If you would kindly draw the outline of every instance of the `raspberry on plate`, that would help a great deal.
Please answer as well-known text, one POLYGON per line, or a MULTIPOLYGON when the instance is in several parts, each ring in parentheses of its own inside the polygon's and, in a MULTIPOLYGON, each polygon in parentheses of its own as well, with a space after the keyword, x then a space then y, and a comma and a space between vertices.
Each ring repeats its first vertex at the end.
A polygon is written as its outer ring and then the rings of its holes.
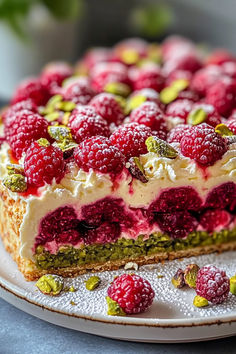
POLYGON ((230 215, 226 210, 216 209, 207 209, 200 217, 200 223, 206 231, 211 232, 215 230, 222 229, 225 227, 227 227, 231 220, 231 216, 230 215))
POLYGON ((132 123, 121 126, 114 131, 110 138, 111 143, 117 147, 125 156, 127 162, 130 157, 138 156, 147 152, 147 148, 145 142, 148 137, 152 135, 152 132, 150 128, 143 125, 139 125, 138 123, 132 123))
POLYGON ((64 100, 69 101, 71 101, 77 104, 85 105, 89 103, 89 102, 95 94, 95 93, 91 87, 90 82, 87 78, 83 77, 78 77, 80 78, 75 78, 68 82, 64 88, 63 86, 63 96, 64 100))
POLYGON ((125 117, 121 105, 117 99, 115 95, 108 93, 101 93, 96 96, 90 101, 89 105, 91 105, 99 115, 103 118, 110 124, 110 123, 114 123, 117 125, 121 124, 125 117))
POLYGON ((146 102, 131 112, 130 117, 130 121, 145 125, 146 126, 150 128, 151 130, 156 132, 156 134, 160 139, 165 140, 167 135, 167 128, 166 124, 162 110, 158 107, 158 105, 153 102, 146 102))
MULTIPOLYGON (((94 114, 90 115, 91 114, 82 114, 75 110, 71 115, 69 119, 68 127, 72 128, 71 129, 71 132, 73 137, 77 143, 81 143, 84 140, 90 137, 99 135, 102 136, 108 137, 110 135, 110 131, 107 122, 94 111, 94 114)), ((89 107, 92 112, 93 108, 89 107)))
POLYGON ((25 152, 32 142, 41 138, 49 138, 47 130, 49 123, 42 117, 38 114, 30 111, 24 110, 16 113, 13 119, 9 119, 6 123, 4 132, 7 140, 17 159, 21 158, 23 152, 25 152))
POLYGON ((198 271, 196 285, 196 294, 206 299, 214 304, 218 304, 221 303, 227 299, 229 293, 230 285, 229 279, 226 274, 225 271, 221 270, 216 267, 212 265, 208 265, 203 267, 198 271))
POLYGON ((168 132, 167 141, 169 143, 174 143, 172 142, 180 143, 180 142, 182 138, 185 134, 186 133, 191 129, 191 126, 187 124, 180 124, 170 130, 169 134, 168 132))
POLYGON ((20 84, 16 89, 12 99, 11 100, 11 104, 14 104, 18 102, 23 101, 29 98, 30 99, 38 106, 45 105, 49 98, 50 97, 48 92, 43 86, 38 78, 29 78, 24 80, 20 83, 20 84))
POLYGON ((117 302, 122 309, 126 314, 135 314, 143 312, 147 310, 151 305, 153 301, 155 294, 149 282, 141 277, 137 275, 133 274, 124 274, 115 278, 112 283, 109 287, 107 293, 112 300, 117 302))
POLYGON ((63 177, 65 170, 65 162, 63 158, 63 152, 59 148, 52 145, 45 139, 40 139, 32 143, 27 150, 24 162, 24 167, 25 175, 29 184, 33 186, 39 187, 44 185, 46 183, 51 184, 54 178, 58 184, 63 177))
POLYGON ((109 139, 100 136, 96 136, 87 139, 82 142, 74 151, 74 157, 77 165, 85 171, 88 172, 90 168, 102 173, 112 173, 116 174, 120 172, 124 168, 125 159, 123 155, 118 148, 112 145, 109 139))
POLYGON ((181 151, 183 155, 189 157, 199 163, 200 165, 209 166, 213 165, 217 160, 221 159, 222 155, 228 150, 226 139, 222 137, 222 136, 215 132, 214 128, 205 123, 204 123, 194 126, 187 132, 185 134, 181 140, 180 144, 181 146, 181 151))

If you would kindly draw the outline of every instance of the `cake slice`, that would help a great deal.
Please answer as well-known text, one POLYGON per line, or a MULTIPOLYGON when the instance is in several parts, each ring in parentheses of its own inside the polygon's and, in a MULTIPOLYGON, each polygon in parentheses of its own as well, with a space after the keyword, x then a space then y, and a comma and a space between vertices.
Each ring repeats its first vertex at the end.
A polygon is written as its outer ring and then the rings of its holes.
MULTIPOLYGON (((224 105, 214 98, 214 83, 203 92, 196 84, 198 75, 208 75, 209 65, 200 59, 193 44, 179 37, 165 40, 161 48, 163 66, 156 65, 155 48, 144 41, 132 40, 120 43, 111 50, 90 51, 77 67, 88 77, 70 77, 73 72, 66 64, 54 64, 45 68, 39 78, 26 81, 19 86, 15 93, 11 104, 2 114, 4 137, 0 152, 0 233, 6 249, 13 257, 27 280, 34 280, 47 273, 69 276, 74 276, 89 271, 98 271, 115 269, 131 261, 141 264, 155 263, 164 260, 236 249, 236 118, 233 110, 236 105, 236 94, 235 83, 220 64, 217 84, 221 80, 224 105), (172 60, 180 48, 184 49, 181 59, 172 60), (149 63, 140 66, 144 58, 149 63)), ((161 50, 156 48, 156 56, 161 50)))

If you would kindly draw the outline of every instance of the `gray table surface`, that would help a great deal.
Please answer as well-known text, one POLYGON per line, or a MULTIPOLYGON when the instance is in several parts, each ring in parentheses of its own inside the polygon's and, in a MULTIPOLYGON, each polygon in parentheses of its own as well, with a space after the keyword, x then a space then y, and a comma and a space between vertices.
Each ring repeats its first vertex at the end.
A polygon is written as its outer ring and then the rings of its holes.
POLYGON ((232 354, 236 353, 236 342, 235 337, 227 338, 214 341, 182 344, 155 344, 137 343, 113 340, 87 334, 64 328, 45 322, 25 313, 0 299, 0 354, 55 354, 77 354, 91 354, 95 353, 110 354, 118 354, 122 353, 129 354, 152 354, 156 353, 167 354, 195 354, 199 353, 216 354, 232 354))

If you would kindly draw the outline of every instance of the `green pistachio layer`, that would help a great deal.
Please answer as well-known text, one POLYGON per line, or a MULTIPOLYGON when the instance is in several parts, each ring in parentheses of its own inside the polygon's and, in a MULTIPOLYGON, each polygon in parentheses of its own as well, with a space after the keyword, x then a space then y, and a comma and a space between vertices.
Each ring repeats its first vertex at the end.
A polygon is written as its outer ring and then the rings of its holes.
POLYGON ((96 244, 87 246, 77 249, 71 246, 62 246, 56 254, 52 254, 44 249, 43 246, 38 246, 34 257, 38 268, 46 270, 53 268, 61 268, 87 264, 97 263, 99 262, 103 263, 109 260, 133 259, 142 256, 150 255, 158 253, 184 250, 200 246, 205 246, 215 244, 227 243, 236 240, 236 227, 232 230, 223 230, 219 232, 215 232, 211 235, 203 231, 198 231, 190 233, 186 239, 172 239, 167 235, 160 233, 152 233, 148 239, 144 239, 144 235, 139 235, 137 240, 121 238, 114 243, 102 244, 96 244))

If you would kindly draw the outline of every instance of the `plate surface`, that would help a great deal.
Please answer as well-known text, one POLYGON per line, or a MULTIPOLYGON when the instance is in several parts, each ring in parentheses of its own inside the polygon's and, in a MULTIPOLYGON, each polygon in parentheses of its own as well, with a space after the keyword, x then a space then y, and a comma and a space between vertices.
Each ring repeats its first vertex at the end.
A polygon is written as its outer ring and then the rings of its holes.
POLYGON ((171 283, 171 278, 178 268, 183 268, 190 263, 196 263, 200 266, 208 264, 214 264, 226 271, 229 277, 234 275, 236 270, 236 252, 227 252, 219 255, 215 254, 189 258, 181 261, 177 260, 160 264, 143 266, 136 272, 151 282, 156 294, 153 305, 146 313, 134 316, 116 317, 106 315, 106 290, 109 284, 116 275, 124 273, 124 269, 117 271, 98 273, 102 281, 98 289, 92 292, 86 290, 84 282, 89 276, 88 274, 72 279, 65 279, 65 286, 73 285, 77 290, 76 292, 63 292, 57 297, 51 297, 41 294, 34 285, 34 282, 26 282, 15 264, 5 250, 0 241, 0 296, 10 303, 24 311, 49 322, 69 328, 106 337, 133 341, 154 342, 179 342, 200 341, 235 335, 236 331, 236 296, 230 294, 228 300, 222 304, 200 309, 194 307, 192 303, 195 293, 192 289, 175 289, 171 283))

